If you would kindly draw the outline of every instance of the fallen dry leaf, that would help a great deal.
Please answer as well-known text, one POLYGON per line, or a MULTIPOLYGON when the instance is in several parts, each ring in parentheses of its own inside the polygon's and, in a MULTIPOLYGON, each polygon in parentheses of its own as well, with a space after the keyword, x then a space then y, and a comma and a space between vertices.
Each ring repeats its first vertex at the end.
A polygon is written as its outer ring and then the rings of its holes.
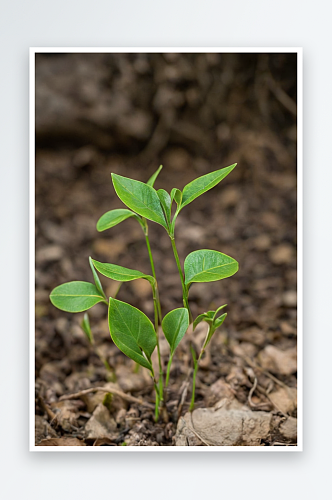
POLYGON ((107 408, 103 404, 99 404, 94 411, 92 416, 87 423, 85 429, 86 439, 91 439, 95 440, 99 438, 108 438, 112 439, 114 431, 116 430, 117 426, 116 422, 111 416, 107 408))
POLYGON ((288 417, 280 426, 279 430, 282 435, 286 438, 292 441, 296 441, 297 437, 297 419, 292 417, 288 417))
POLYGON ((296 347, 287 349, 283 351, 279 349, 272 345, 267 345, 263 350, 259 352, 258 357, 259 362, 262 367, 263 368, 275 374, 290 375, 297 371, 297 352, 296 347))
POLYGON ((282 387, 276 391, 269 394, 269 398, 276 407, 279 410, 284 413, 290 413, 294 411, 297 407, 297 390, 294 388, 284 388, 282 387))

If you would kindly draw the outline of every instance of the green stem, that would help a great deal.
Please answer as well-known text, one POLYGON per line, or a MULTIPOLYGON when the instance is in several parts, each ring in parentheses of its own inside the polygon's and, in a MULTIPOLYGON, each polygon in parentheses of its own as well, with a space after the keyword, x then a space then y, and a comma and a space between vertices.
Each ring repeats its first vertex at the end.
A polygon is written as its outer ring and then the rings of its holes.
POLYGON ((163 401, 163 374, 158 333, 158 321, 162 322, 161 307, 159 297, 156 275, 155 270, 154 262, 151 250, 148 233, 148 225, 146 220, 144 218, 144 225, 143 229, 145 236, 150 262, 152 272, 155 282, 152 288, 153 290, 154 314, 155 320, 155 329, 157 345, 158 360, 159 368, 159 393, 160 401, 163 401))
POLYGON ((153 369, 151 360, 149 357, 148 361, 150 362, 151 366, 151 372, 150 374, 153 380, 155 391, 155 421, 157 422, 159 417, 159 413, 160 395, 159 390, 157 382, 155 378, 155 374, 153 369))
POLYGON ((183 303, 185 308, 187 308, 189 314, 189 318, 190 324, 193 320, 192 315, 190 309, 188 299, 188 291, 186 285, 185 286, 184 276, 180 262, 176 246, 174 237, 170 237, 173 250, 180 277, 182 286, 183 296, 183 303))
POLYGON ((168 386, 170 373, 171 363, 172 365, 173 354, 171 354, 169 360, 167 367, 166 379, 165 386, 166 387, 168 386))
POLYGON ((163 374, 161 358, 159 341, 158 330, 158 315, 157 304, 155 294, 156 290, 154 286, 153 288, 153 297, 154 307, 155 325, 155 329, 157 345, 158 360, 159 370, 159 390, 160 400, 163 401, 163 374))
POLYGON ((155 402, 155 421, 157 422, 159 418, 159 405, 160 401, 158 392, 158 388, 156 384, 154 384, 155 388, 155 397, 156 395, 155 402))
POLYGON ((113 298, 116 299, 117 296, 123 283, 124 282, 120 282, 120 283, 115 293, 113 298))

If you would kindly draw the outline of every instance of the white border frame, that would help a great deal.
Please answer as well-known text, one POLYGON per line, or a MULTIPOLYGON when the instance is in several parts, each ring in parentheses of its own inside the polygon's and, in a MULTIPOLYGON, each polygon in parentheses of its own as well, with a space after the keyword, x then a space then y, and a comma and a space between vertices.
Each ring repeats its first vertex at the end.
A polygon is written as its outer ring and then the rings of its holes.
POLYGON ((241 452, 296 452, 303 451, 303 51, 302 47, 78 47, 30 47, 29 81, 29 339, 30 343, 29 356, 29 450, 53 452, 65 451, 98 452, 214 452, 224 451, 241 452), (298 399, 298 446, 261 447, 257 446, 227 446, 205 447, 201 446, 183 447, 109 447, 75 446, 71 447, 61 446, 57 447, 35 446, 35 404, 34 400, 35 384, 35 53, 48 53, 208 53, 297 53, 297 246, 297 293, 298 303, 297 307, 298 315, 297 321, 298 399))

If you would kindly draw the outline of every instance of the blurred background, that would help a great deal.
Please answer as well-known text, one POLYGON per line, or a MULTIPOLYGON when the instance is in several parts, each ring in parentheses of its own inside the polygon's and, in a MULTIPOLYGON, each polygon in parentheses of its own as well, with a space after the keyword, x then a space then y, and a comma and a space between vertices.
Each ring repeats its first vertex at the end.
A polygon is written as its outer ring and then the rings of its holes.
MULTIPOLYGON (((215 54, 77 54, 36 54, 36 374, 47 386, 46 394, 49 401, 66 392, 88 387, 87 374, 82 375, 82 368, 99 362, 91 351, 79 326, 83 315, 71 315, 57 310, 49 303, 49 294, 56 285, 73 280, 93 281, 88 261, 89 255, 102 262, 110 262, 149 273, 150 269, 143 233, 136 221, 130 219, 103 233, 96 232, 96 222, 105 211, 124 207, 113 190, 110 172, 146 181, 161 163, 163 168, 154 187, 169 191, 174 187, 181 189, 194 178, 237 162, 237 167, 220 185, 194 201, 181 212, 176 225, 177 246, 182 263, 189 252, 202 248, 211 248, 233 256, 240 264, 239 272, 231 278, 214 283, 193 285, 190 294, 193 316, 227 302, 228 316, 220 336, 225 335, 235 357, 245 355, 253 358, 271 344, 284 352, 296 346, 296 109, 297 67, 296 54, 215 54)), ((181 286, 168 236, 162 227, 150 222, 149 231, 164 314, 181 304, 181 286)), ((98 304, 90 312, 92 328, 112 367, 122 360, 122 354, 112 345, 107 327, 105 306, 98 304)), ((118 298, 140 308, 152 319, 153 313, 150 286, 143 279, 122 285, 118 298)), ((218 376, 229 373, 229 365, 221 369, 217 354, 211 353, 211 373, 205 372, 204 384, 211 385, 218 376)), ((279 376, 287 378, 288 385, 296 385, 294 365, 279 376)), ((114 294, 118 285, 105 278, 102 282, 109 295, 114 294)), ((92 382, 103 376, 101 365, 94 373, 92 382)))

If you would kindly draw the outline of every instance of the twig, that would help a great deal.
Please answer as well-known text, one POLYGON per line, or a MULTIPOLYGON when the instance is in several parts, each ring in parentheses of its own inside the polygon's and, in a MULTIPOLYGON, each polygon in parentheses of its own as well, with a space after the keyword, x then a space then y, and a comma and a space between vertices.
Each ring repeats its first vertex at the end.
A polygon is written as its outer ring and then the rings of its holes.
POLYGON ((248 396, 248 400, 249 406, 258 410, 266 411, 267 409, 268 411, 271 409, 271 405, 275 407, 275 406, 272 402, 268 397, 265 390, 261 387, 258 385, 256 376, 254 376, 254 382, 252 388, 251 388, 248 396), (261 402, 263 403, 256 404, 252 401, 252 397, 256 389, 263 394, 267 398, 269 402, 267 403, 261 402))
POLYGON ((240 357, 246 361, 252 368, 255 368, 259 370, 272 380, 277 384, 286 389, 289 389, 289 387, 266 370, 246 356, 238 356, 240 357))
POLYGON ((66 400, 79 399, 80 397, 90 393, 101 391, 106 393, 110 393, 116 395, 129 402, 134 403, 154 409, 154 405, 151 404, 114 388, 110 389, 103 387, 96 387, 92 388, 86 389, 73 394, 61 396, 59 399, 61 401, 66 400))
POLYGON ((254 382, 252 387, 249 392, 248 399, 249 405, 253 407, 258 407, 261 405, 256 405, 252 400, 252 396, 257 386, 257 379, 258 378, 254 377, 254 382))

